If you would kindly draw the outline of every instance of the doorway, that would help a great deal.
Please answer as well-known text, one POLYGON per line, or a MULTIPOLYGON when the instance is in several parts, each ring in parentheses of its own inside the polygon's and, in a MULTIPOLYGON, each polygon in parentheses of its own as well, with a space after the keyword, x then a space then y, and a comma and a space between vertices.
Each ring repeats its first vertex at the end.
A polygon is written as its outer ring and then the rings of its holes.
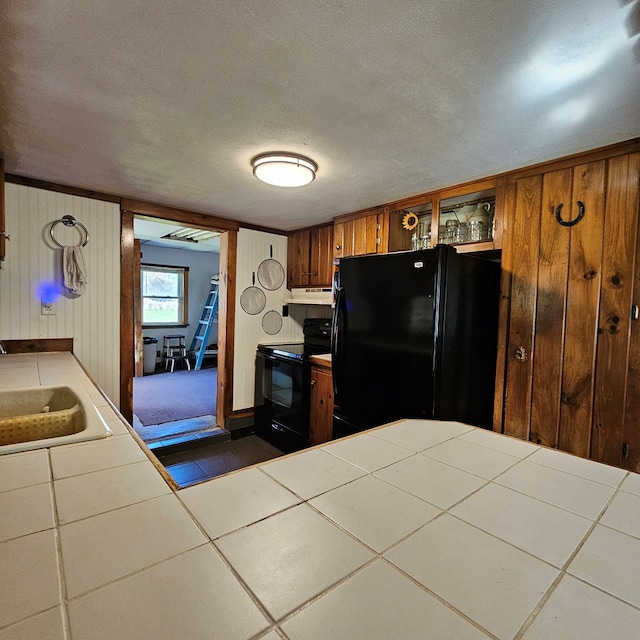
POLYGON ((171 222, 177 225, 219 233, 219 259, 218 328, 216 365, 217 371, 216 380, 215 425, 221 427, 225 425, 225 417, 232 412, 233 370, 233 340, 235 284, 235 258, 238 224, 232 221, 142 202, 123 199, 121 206, 121 309, 120 332, 120 412, 133 425, 134 378, 143 371, 143 340, 141 322, 136 322, 135 309, 141 295, 140 285, 141 251, 137 249, 134 228, 134 218, 139 216, 171 222))
POLYGON ((225 429, 216 425, 218 315, 220 232, 185 226, 177 222, 134 214, 134 245, 140 285, 139 293, 134 300, 135 350, 137 355, 133 383, 133 428, 150 449, 158 450, 207 438, 209 442, 230 437, 225 429))

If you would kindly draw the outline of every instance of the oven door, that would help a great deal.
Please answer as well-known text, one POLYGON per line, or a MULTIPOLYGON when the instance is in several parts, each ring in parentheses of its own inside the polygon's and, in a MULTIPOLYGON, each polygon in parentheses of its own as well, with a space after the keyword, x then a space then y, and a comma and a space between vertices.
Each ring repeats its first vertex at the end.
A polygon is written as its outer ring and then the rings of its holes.
POLYGON ((305 364, 302 360, 288 359, 283 356, 258 352, 256 358, 255 413, 255 433, 286 453, 307 447, 308 435, 308 395, 305 391, 309 385, 307 378, 305 364))

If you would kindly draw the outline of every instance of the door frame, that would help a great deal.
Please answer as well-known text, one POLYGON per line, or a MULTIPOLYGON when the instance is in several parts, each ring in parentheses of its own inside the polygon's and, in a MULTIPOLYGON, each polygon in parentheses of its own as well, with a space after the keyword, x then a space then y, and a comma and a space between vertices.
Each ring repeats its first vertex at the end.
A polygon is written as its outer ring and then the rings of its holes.
POLYGON ((239 224, 231 220, 124 198, 121 201, 121 289, 120 312, 120 412, 131 424, 133 420, 133 381, 135 370, 135 321, 134 310, 136 291, 140 290, 136 283, 136 254, 134 244, 134 216, 139 215, 169 220, 187 226, 221 232, 220 259, 220 287, 218 300, 219 320, 216 424, 224 428, 226 419, 233 412, 233 363, 235 316, 237 239, 239 224))

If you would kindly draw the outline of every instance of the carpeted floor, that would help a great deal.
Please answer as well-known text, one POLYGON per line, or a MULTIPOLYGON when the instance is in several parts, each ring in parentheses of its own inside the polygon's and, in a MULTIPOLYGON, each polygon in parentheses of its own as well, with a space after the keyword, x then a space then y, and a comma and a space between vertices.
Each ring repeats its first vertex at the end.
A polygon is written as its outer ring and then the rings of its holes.
POLYGON ((215 415, 216 409, 217 368, 210 368, 197 371, 182 370, 133 378, 133 411, 144 426, 153 425, 207 415, 215 415))

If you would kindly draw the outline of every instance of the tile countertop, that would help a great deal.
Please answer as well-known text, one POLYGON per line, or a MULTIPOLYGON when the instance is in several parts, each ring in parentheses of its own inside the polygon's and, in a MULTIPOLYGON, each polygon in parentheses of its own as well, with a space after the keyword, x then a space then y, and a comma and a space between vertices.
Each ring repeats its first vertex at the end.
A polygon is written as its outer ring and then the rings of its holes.
MULTIPOLYGON (((0 639, 94 640, 199 639, 324 640, 330 638, 404 639, 415 638, 562 640, 637 637, 640 618, 640 476, 458 423, 405 420, 174 492, 127 428, 94 387, 93 395, 115 434, 108 439, 0 456, 0 639)), ((70 377, 91 384, 70 354, 1 356, 0 386, 63 383, 70 377)))

